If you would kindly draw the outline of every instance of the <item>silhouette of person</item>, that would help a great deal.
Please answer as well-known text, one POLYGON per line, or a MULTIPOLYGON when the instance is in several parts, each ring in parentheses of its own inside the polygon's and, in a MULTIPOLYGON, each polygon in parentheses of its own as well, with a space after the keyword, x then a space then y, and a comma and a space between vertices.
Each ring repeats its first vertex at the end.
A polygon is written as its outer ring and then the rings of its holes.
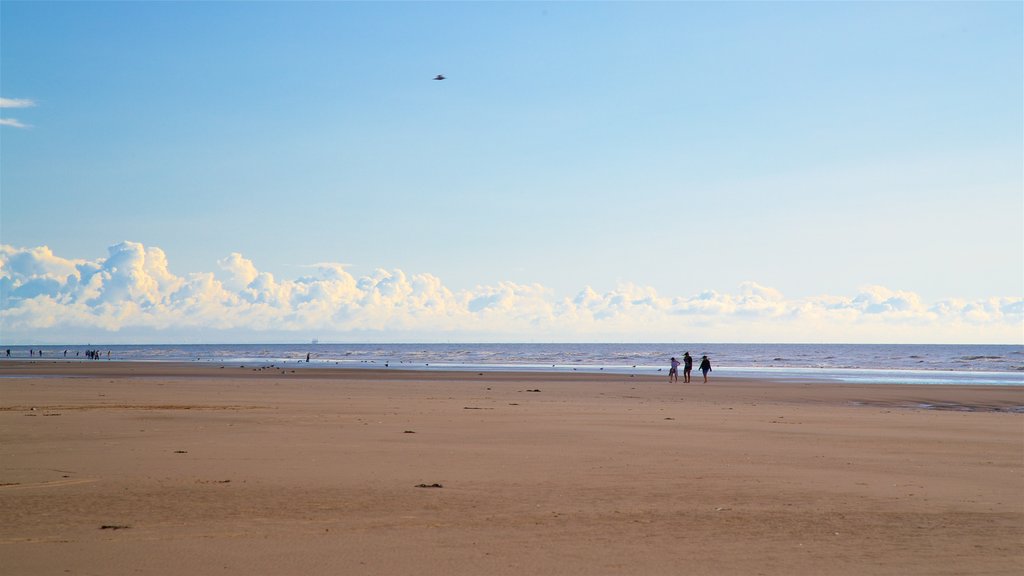
POLYGON ((689 383, 691 378, 691 373, 693 365, 693 360, 689 353, 685 351, 683 358, 683 365, 684 383, 689 383))
POLYGON ((706 355, 704 355, 701 362, 699 367, 703 374, 704 378, 704 383, 708 383, 707 382, 708 373, 712 370, 710 361, 706 355))

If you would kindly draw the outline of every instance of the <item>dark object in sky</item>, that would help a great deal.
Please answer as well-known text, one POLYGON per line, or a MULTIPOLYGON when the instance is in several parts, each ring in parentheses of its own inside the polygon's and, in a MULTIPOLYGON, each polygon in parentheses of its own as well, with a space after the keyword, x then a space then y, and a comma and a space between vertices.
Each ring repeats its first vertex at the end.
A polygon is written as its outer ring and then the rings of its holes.
POLYGON ((446 79, 444 75, 439 74, 432 79, 434 80, 444 80, 446 79))

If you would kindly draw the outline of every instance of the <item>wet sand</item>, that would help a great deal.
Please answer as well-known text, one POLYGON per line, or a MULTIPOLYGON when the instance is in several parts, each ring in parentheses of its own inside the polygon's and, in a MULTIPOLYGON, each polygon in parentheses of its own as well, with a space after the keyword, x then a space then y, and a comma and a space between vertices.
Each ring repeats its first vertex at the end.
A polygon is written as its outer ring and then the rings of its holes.
POLYGON ((7 574, 580 574, 820 574, 1018 574, 1024 572, 1024 413, 1024 388, 866 385, 713 378, 710 383, 670 384, 662 378, 583 374, 436 372, 271 368, 148 363, 0 362, 0 568, 7 574))

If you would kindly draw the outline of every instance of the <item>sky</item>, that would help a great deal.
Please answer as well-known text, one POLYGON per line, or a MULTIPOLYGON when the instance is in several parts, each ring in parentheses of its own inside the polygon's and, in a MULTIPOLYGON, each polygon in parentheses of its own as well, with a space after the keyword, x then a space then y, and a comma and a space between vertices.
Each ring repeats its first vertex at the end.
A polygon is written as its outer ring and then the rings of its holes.
POLYGON ((0 343, 390 341, 848 342, 1024 343, 1024 6, 1019 2, 375 2, 5 2, 0 10, 0 343))

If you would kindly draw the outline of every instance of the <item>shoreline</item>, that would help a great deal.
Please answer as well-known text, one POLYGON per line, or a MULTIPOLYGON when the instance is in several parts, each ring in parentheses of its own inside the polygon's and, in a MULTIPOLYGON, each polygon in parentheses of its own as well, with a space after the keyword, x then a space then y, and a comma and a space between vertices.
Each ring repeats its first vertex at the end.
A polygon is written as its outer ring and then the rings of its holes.
MULTIPOLYGON (((754 370, 761 377, 774 377, 777 372, 792 370, 818 378, 831 371, 830 379, 842 379, 852 375, 843 371, 894 370, 893 375, 905 378, 919 370, 925 376, 962 374, 969 378, 988 373, 999 384, 1024 383, 1024 347, 1012 344, 987 345, 771 344, 692 343, 688 344, 585 343, 570 344, 492 343, 415 343, 340 344, 183 344, 94 346, 105 360, 108 350, 113 360, 138 360, 199 362, 258 362, 300 365, 310 356, 313 365, 414 367, 432 369, 442 364, 451 369, 505 369, 539 371, 603 370, 624 373, 657 373, 668 368, 669 358, 688 350, 692 353, 709 355, 716 370, 730 371, 739 375, 754 370)), ((45 359, 76 358, 76 354, 89 352, 73 347, 45 347, 45 359)), ((32 347, 14 347, 11 357, 29 359, 32 347)), ((928 379, 915 383, 932 383, 928 379)))
MULTIPOLYGON (((596 366, 491 364, 411 363, 382 364, 369 361, 317 361, 253 359, 218 359, 176 360, 147 359, 133 360, 112 359, 48 358, 38 359, 0 359, 0 379, 4 378, 8 368, 15 372, 26 370, 26 366, 47 364, 60 366, 111 363, 117 364, 168 365, 222 368, 274 368, 292 371, 325 370, 433 373, 510 373, 540 375, 577 374, 587 376, 609 375, 648 378, 667 378, 667 369, 647 366, 596 366)), ((998 371, 896 368, 886 369, 858 368, 766 367, 720 367, 711 374, 714 379, 753 380, 826 384, 903 385, 922 386, 972 386, 1024 387, 1024 374, 1020 371, 998 371)))
POLYGON ((1022 403, 1020 387, 816 384, 722 377, 690 384, 612 374, 406 371, 355 369, 300 370, 162 363, 95 362, 59 365, 31 362, 3 365, 8 379, 0 378, 0 514, 0 551, 10 572, 24 574, 135 572, 155 576, 215 571, 230 576, 256 573, 457 575, 579 574, 854 575, 1018 574, 1024 567, 1024 472, 1021 416, 1004 408, 1022 403), (920 407, 940 404, 972 406, 972 411, 920 407))

